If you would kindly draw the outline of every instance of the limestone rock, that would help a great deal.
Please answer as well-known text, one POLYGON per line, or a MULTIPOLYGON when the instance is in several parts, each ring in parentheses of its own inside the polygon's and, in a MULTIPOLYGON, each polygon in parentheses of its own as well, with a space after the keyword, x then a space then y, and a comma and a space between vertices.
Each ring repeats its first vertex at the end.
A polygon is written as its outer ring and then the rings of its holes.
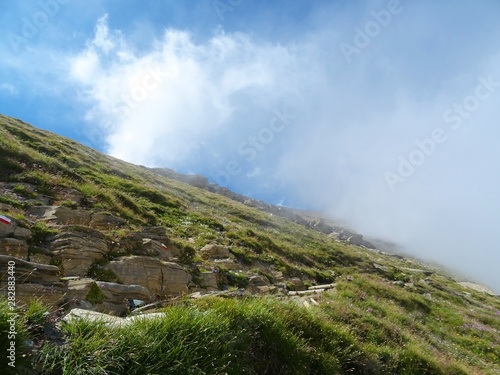
POLYGON ((83 225, 88 226, 90 222, 91 218, 91 212, 81 209, 72 209, 67 207, 61 206, 36 206, 28 209, 27 213, 31 216, 43 220, 50 221, 54 221, 59 224, 68 225, 72 224, 77 225, 83 225))
POLYGON ((52 221, 62 225, 73 225, 90 226, 97 229, 103 229, 120 227, 126 223, 126 219, 119 218, 111 215, 95 213, 80 208, 76 209, 63 206, 36 206, 31 208, 27 211, 28 214, 41 220, 52 221))
POLYGON ((203 258, 218 259, 225 259, 229 258, 233 259, 234 255, 230 252, 228 247, 222 245, 214 244, 208 244, 203 247, 200 251, 200 253, 203 258))
POLYGON ((148 238, 142 238, 142 245, 139 252, 133 254, 138 255, 155 256, 166 260, 175 258, 180 255, 180 250, 174 246, 165 244, 159 241, 148 238))
POLYGON ((255 276, 251 276, 249 279, 249 285, 256 286, 262 286, 269 285, 270 283, 267 277, 261 275, 257 275, 255 276))
POLYGON ((137 285, 125 285, 108 282, 98 281, 88 278, 72 279, 67 281, 67 298, 71 301, 82 301, 86 299, 91 288, 94 283, 99 287, 105 298, 103 302, 98 304, 93 307, 96 311, 106 312, 110 312, 117 315, 124 315, 127 310, 127 299, 137 299, 145 301, 147 303, 154 301, 154 297, 150 291, 144 287, 137 285))
POLYGON ((16 287, 24 283, 29 283, 49 285, 53 284, 55 285, 59 285, 59 277, 60 271, 58 267, 50 265, 47 265, 30 262, 13 257, 4 255, 0 255, 0 276, 2 277, 2 281, 7 280, 7 276, 6 272, 8 268, 9 261, 13 261, 15 264, 16 287))
POLYGON ((24 260, 28 260, 28 244, 24 241, 12 238, 0 238, 0 255, 6 255, 15 257, 24 260))
POLYGON ((323 219, 317 219, 313 221, 310 224, 313 228, 327 235, 333 232, 334 230, 334 228, 326 223, 325 222, 323 219))
POLYGON ((117 275, 120 281, 126 284, 142 286, 150 290, 153 294, 158 296, 175 295, 183 294, 188 292, 188 285, 191 280, 191 276, 178 264, 164 261, 158 259, 142 256, 129 256, 127 257, 121 257, 109 263, 106 267, 117 275))
POLYGON ((105 300, 102 304, 97 306, 96 309, 98 311, 113 312, 114 314, 121 315, 126 313, 127 309, 127 300, 132 299, 136 299, 141 300, 147 303, 153 302, 155 300, 154 296, 147 288, 137 285, 125 285, 107 282, 99 282, 98 280, 97 284, 101 289, 105 296, 105 300))
POLYGON ((93 263, 98 260, 102 259, 106 256, 108 249, 106 241, 101 233, 90 228, 78 228, 73 227, 71 232, 63 233, 56 235, 50 246, 55 258, 61 261, 63 270, 65 276, 81 276, 85 275, 93 263))
POLYGON ((212 272, 202 272, 200 275, 202 279, 202 287, 204 287, 209 291, 218 290, 217 274, 216 274, 212 272))
POLYGON ((33 283, 25 283, 21 284, 16 284, 16 297, 21 303, 26 304, 31 300, 36 299, 40 299, 42 303, 43 303, 52 307, 55 307, 63 303, 65 295, 65 289, 60 285, 45 285, 33 283))

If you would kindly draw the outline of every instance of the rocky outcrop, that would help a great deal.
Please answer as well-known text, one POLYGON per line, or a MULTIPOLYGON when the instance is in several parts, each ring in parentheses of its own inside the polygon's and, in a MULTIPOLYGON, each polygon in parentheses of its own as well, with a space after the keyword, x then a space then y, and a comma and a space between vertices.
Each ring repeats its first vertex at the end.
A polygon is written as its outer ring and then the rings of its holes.
POLYGON ((23 304, 27 304, 30 300, 37 299, 43 302, 43 303, 52 307, 56 307, 64 302, 66 293, 65 288, 61 285, 47 285, 31 283, 24 283, 22 284, 16 284, 16 299, 23 304))
POLYGON ((214 291, 219 289, 218 284, 217 274, 216 274, 212 272, 202 272, 200 273, 201 281, 201 286, 208 291, 214 291))
POLYGON ((251 292, 260 294, 264 294, 271 293, 275 289, 277 288, 271 288, 271 286, 268 278, 264 276, 260 275, 254 275, 256 276, 251 276, 249 279, 248 287, 251 292))
POLYGON ((94 213, 94 212, 78 208, 79 209, 74 209, 62 206, 36 206, 28 209, 28 214, 33 218, 46 221, 54 222, 61 225, 72 225, 89 226, 98 229, 107 229, 120 227, 127 223, 125 219, 120 218, 107 214, 94 213))
POLYGON ((9 262, 14 262, 15 265, 16 287, 24 283, 29 283, 49 285, 60 285, 59 281, 60 271, 58 267, 51 265, 47 265, 35 263, 23 260, 10 256, 0 255, 0 275, 2 275, 2 282, 7 278, 5 274, 8 268, 9 262))
POLYGON ((108 251, 108 247, 104 236, 97 230, 87 227, 78 227, 72 226, 71 231, 56 235, 51 243, 50 248, 55 258, 61 262, 62 268, 65 276, 81 276, 86 275, 91 266, 97 261, 103 259, 106 255, 108 251))
POLYGON ((44 303, 55 306, 63 302, 65 291, 63 285, 59 280, 59 268, 55 266, 40 264, 26 261, 15 257, 4 255, 0 255, 0 294, 7 297, 8 276, 15 276, 15 286, 16 300, 22 303, 27 303, 34 298, 40 298, 44 303), (9 275, 8 270, 14 271, 9 275))
POLYGON ((118 315, 124 315, 130 311, 129 304, 129 300, 140 300, 149 303, 155 300, 154 296, 147 288, 137 285, 123 285, 114 283, 102 282, 97 282, 104 295, 105 300, 100 305, 96 306, 96 311, 109 312, 118 315))
MULTIPOLYGON (((128 300, 134 299, 141 300, 147 303, 154 301, 154 295, 147 289, 138 285, 125 285, 109 282, 97 281, 87 278, 67 280, 67 291, 66 300, 73 301, 83 301, 87 300, 90 292, 93 285, 97 286, 102 294, 102 302, 98 303, 90 307, 97 311, 108 312, 118 315, 122 315, 126 313, 128 308, 128 300)), ((74 306, 80 307, 77 302, 74 306)))
POLYGON ((122 283, 142 286, 148 289, 156 296, 180 295, 188 292, 188 285, 191 280, 191 275, 187 272, 178 264, 144 256, 130 256, 118 258, 110 262, 106 267, 116 275, 122 283))

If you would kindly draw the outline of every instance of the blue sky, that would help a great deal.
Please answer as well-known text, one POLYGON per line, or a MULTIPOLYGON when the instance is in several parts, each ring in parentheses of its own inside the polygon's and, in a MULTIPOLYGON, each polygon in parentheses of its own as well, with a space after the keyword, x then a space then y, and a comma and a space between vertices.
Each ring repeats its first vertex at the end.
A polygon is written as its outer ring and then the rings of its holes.
POLYGON ((201 174, 236 191, 271 203, 321 209, 364 234, 396 241, 412 254, 444 264, 500 291, 500 236, 499 161, 500 75, 500 3, 494 0, 477 2, 387 1, 266 1, 262 0, 138 1, 30 0, 0 3, 0 112, 69 137, 114 156, 137 164, 172 168, 180 172, 201 174))

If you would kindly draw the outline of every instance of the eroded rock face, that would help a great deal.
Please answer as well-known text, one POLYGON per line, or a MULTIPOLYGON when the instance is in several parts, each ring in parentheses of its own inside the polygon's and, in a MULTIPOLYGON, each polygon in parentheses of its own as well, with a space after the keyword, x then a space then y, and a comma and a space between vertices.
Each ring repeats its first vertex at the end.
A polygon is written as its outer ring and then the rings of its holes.
POLYGON ((72 209, 68 207, 60 206, 36 206, 31 208, 27 211, 30 216, 47 221, 52 221, 58 224, 65 225, 72 225, 89 226, 96 229, 106 229, 119 227, 125 224, 126 220, 111 215, 95 213, 82 209, 72 209))
POLYGON ((16 284, 15 286, 16 300, 22 303, 27 303, 34 298, 39 298, 45 303, 52 306, 56 306, 63 301, 65 291, 63 285, 59 280, 59 268, 55 266, 39 264, 19 259, 15 257, 4 255, 0 255, 0 289, 0 294, 7 297, 8 276, 11 276, 7 273, 9 265, 14 265, 13 267, 16 284))
POLYGON ((60 271, 58 267, 51 265, 38 264, 10 256, 4 255, 0 255, 0 274, 3 283, 7 280, 7 276, 6 272, 8 268, 9 262, 15 262, 16 287, 24 283, 29 283, 49 285, 55 284, 60 285, 59 281, 60 271))
POLYGON ((101 233, 91 228, 81 227, 72 227, 70 232, 62 233, 55 236, 50 246, 50 248, 55 258, 61 262, 63 270, 65 276, 81 276, 86 275, 89 269, 93 263, 104 258, 108 251, 108 247, 104 237, 101 233))
POLYGON ((110 263, 105 267, 115 273, 123 284, 135 285, 139 285, 149 289, 155 296, 178 295, 188 292, 188 285, 191 280, 191 276, 178 264, 144 256, 129 256, 127 257, 120 257, 110 263))
POLYGON ((23 303, 29 303, 30 300, 36 299, 40 299, 43 303, 52 307, 55 307, 59 305, 64 301, 65 295, 65 289, 61 286, 51 285, 47 285, 31 283, 25 283, 23 284, 16 285, 16 298, 23 303))

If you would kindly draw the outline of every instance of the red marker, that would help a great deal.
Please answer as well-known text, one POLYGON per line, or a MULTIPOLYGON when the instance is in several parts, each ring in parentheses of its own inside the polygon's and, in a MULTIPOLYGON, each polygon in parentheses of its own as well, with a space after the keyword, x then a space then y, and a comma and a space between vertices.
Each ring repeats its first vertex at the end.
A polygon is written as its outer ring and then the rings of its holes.
POLYGON ((161 243, 161 245, 164 250, 168 250, 167 246, 165 244, 161 243))
POLYGON ((5 216, 1 215, 0 216, 0 222, 2 222, 2 223, 10 225, 11 223, 11 219, 5 216))

